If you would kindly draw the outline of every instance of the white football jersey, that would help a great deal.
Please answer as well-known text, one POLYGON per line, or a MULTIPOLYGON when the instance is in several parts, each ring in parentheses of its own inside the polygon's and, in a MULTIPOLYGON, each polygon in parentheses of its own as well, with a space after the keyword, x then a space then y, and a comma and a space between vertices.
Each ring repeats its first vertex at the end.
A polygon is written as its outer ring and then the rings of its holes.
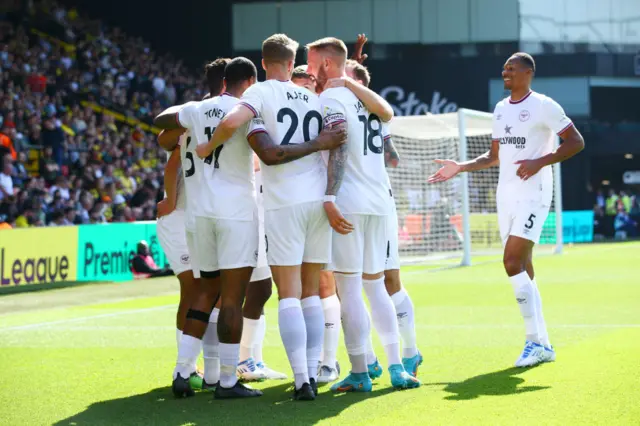
POLYGON ((184 182, 184 191, 186 196, 185 219, 185 227, 187 231, 195 232, 195 218, 201 206, 200 202, 201 184, 201 180, 204 168, 204 162, 199 158, 195 152, 197 141, 193 138, 190 130, 188 130, 181 135, 179 142, 179 146, 181 159, 181 168, 182 178, 184 182))
POLYGON ((553 175, 551 166, 544 167, 535 175, 524 181, 516 175, 519 165, 515 164, 518 160, 531 160, 539 158, 552 152, 554 148, 554 138, 573 125, 572 121, 567 117, 562 107, 552 99, 544 95, 532 91, 521 100, 514 103, 508 96, 496 105, 493 115, 493 122, 492 139, 500 142, 499 155, 500 163, 497 201, 528 200, 535 201, 547 206, 551 204, 553 192, 553 175))
MULTIPOLYGON (((322 118, 320 111, 320 103, 317 95, 302 87, 297 86, 289 81, 269 80, 255 84, 247 89, 240 102, 250 109, 256 117, 261 118, 268 133, 275 143, 282 145, 302 143, 316 138, 322 127, 322 118)), ((262 177, 264 182, 263 189, 265 211, 302 203, 322 200, 326 189, 326 167, 319 152, 285 164, 270 166, 261 163, 262 177)))
MULTIPOLYGON (((253 219, 256 212, 256 197, 254 185, 253 154, 246 139, 248 124, 236 131, 230 139, 220 146, 208 157, 202 160, 202 174, 200 178, 201 191, 197 201, 200 205, 196 212, 196 216, 247 221, 253 219)), ((216 128, 227 113, 238 103, 239 99, 225 93, 220 96, 191 104, 186 106, 180 110, 177 117, 181 125, 191 131, 193 149, 198 145, 208 142, 216 128)), ((196 156, 194 151, 194 161, 196 156)))
POLYGON ((325 127, 346 122, 348 138, 347 143, 348 151, 344 177, 339 191, 337 195, 337 203, 342 213, 376 215, 388 215, 391 210, 392 194, 384 160, 384 146, 382 122, 375 114, 370 113, 360 101, 349 89, 342 87, 325 90, 320 96, 325 127))

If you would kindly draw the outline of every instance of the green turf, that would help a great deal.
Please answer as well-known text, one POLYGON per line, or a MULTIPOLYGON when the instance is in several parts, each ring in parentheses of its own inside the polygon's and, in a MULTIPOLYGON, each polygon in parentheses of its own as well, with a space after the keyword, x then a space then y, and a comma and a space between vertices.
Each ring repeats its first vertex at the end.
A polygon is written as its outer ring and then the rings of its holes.
MULTIPOLYGON (((415 266, 405 269, 402 278, 415 303, 419 344, 425 359, 420 374, 424 386, 416 390, 392 391, 387 374, 377 381, 371 395, 331 395, 325 386, 316 402, 300 403, 289 400, 291 382, 266 382, 255 386, 266 391, 262 398, 250 401, 215 401, 205 392, 187 400, 173 400, 169 386, 175 355, 174 317, 177 298, 175 278, 116 284, 92 285, 0 297, 0 425, 117 425, 298 424, 473 425, 568 424, 640 424, 640 243, 567 247, 565 255, 537 257, 537 279, 544 300, 545 314, 558 355, 557 362, 524 371, 510 368, 523 345, 523 327, 510 285, 497 258, 474 267, 433 271, 415 266)), ((267 311, 268 327, 264 356, 273 368, 289 372, 277 328, 276 300, 270 300, 267 311)), ((348 364, 343 348, 338 358, 345 368, 348 364)))

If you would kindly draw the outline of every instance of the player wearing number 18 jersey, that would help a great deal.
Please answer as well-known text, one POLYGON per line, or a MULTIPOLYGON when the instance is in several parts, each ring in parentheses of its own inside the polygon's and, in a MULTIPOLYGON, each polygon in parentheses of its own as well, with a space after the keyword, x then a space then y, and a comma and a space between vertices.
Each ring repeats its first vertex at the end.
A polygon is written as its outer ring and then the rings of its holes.
POLYGON ((389 104, 373 92, 354 81, 353 91, 346 87, 326 88, 331 79, 341 79, 345 77, 347 49, 342 41, 334 38, 324 38, 308 45, 308 73, 315 76, 317 83, 325 89, 320 96, 325 127, 347 125, 348 144, 331 152, 328 161, 327 189, 324 206, 334 231, 332 268, 341 301, 342 322, 347 349, 352 366, 351 374, 342 381, 332 386, 333 391, 371 391, 372 385, 366 362, 366 346, 370 331, 369 318, 362 295, 363 286, 370 302, 378 331, 389 360, 389 369, 394 387, 418 387, 420 382, 405 372, 401 362, 399 350, 399 333, 393 303, 384 286, 384 271, 388 243, 387 230, 387 217, 391 211, 392 196, 385 170, 381 121, 376 112, 387 122, 394 114, 389 104))
POLYGON ((551 165, 574 156, 584 148, 584 140, 560 105, 550 98, 531 90, 531 81, 535 72, 535 63, 532 57, 525 53, 516 53, 506 61, 502 75, 505 89, 511 90, 511 96, 497 103, 493 115, 493 139, 490 151, 475 159, 461 164, 450 160, 435 160, 444 166, 428 179, 430 183, 444 182, 461 172, 481 170, 499 164, 499 179, 497 193, 498 222, 504 245, 504 267, 510 279, 525 324, 526 338, 524 350, 515 363, 516 367, 525 367, 555 360, 555 352, 550 343, 543 315, 540 294, 534 278, 532 251, 539 238, 552 201, 553 181, 551 165), (556 133, 564 142, 554 152, 554 141, 556 133))

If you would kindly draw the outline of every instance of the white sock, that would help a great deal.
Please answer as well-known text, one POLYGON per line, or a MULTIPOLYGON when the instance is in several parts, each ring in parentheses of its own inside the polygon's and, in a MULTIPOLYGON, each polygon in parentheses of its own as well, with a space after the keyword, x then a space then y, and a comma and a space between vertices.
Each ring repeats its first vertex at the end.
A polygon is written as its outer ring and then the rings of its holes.
POLYGON ((179 373, 183 378, 187 378, 195 371, 193 367, 202 348, 202 341, 192 336, 183 334, 181 338, 176 365, 173 375, 174 380, 179 373))
POLYGON ((538 332, 540 343, 546 347, 550 348, 551 346, 545 320, 543 315, 542 304, 540 293, 535 279, 533 279, 532 282, 534 290, 535 306, 537 318, 538 332))
POLYGON ((339 342, 341 324, 340 311, 340 301, 336 294, 321 300, 324 313, 325 322, 323 350, 322 357, 323 364, 335 369, 337 349, 339 342))
POLYGON ((242 335, 240 343, 240 361, 244 361, 249 358, 253 356, 253 350, 257 342, 258 332, 257 334, 260 320, 255 320, 244 317, 243 320, 243 328, 242 335))
POLYGON ((309 383, 306 354, 307 354, 307 334, 305 322, 300 300, 295 298, 286 298, 279 301, 279 314, 278 318, 280 333, 295 379, 295 385, 298 390, 305 383, 309 383))
POLYGON ((403 357, 408 358, 415 357, 418 353, 416 342, 416 337, 414 313, 414 307, 410 297, 404 288, 390 296, 396 309, 397 320, 400 334, 403 342, 403 357))
POLYGON ((324 337, 325 323, 324 314, 321 301, 319 296, 311 296, 301 300, 301 304, 305 321, 307 337, 306 345, 307 367, 309 378, 317 379, 318 366, 320 359, 324 337))
POLYGON ((236 374, 236 370, 239 359, 240 343, 219 343, 220 353, 220 385, 224 388, 232 388, 237 383, 238 379, 236 374))
POLYGON ((210 316, 208 325, 203 338, 204 377, 204 379, 208 384, 215 385, 220 379, 220 362, 219 341, 217 331, 217 325, 219 312, 219 308, 214 308, 210 316))
POLYGON ((532 282, 526 271, 511 277, 510 278, 516 299, 518 303, 525 325, 526 335, 526 339, 534 342, 535 343, 540 343, 539 338, 539 333, 537 325, 537 318, 535 306, 535 300, 533 283, 532 282))
POLYGON ((180 342, 181 338, 183 333, 182 330, 178 329, 176 329, 176 343, 179 350, 180 342))
POLYGON ((351 369, 352 373, 364 373, 368 371, 366 360, 366 344, 370 331, 370 322, 365 303, 362 294, 362 277, 358 274, 344 275, 346 274, 335 273, 334 275, 339 295, 340 293, 342 322, 345 344, 352 365, 351 369))
POLYGON ((373 280, 363 280, 364 289, 369 301, 371 307, 372 317, 372 321, 381 341, 387 357, 388 365, 392 365, 401 364, 400 349, 400 339, 397 319, 394 305, 388 293, 384 284, 384 277, 373 280))
POLYGON ((367 365, 369 365, 373 364, 377 360, 377 356, 373 348, 372 336, 371 332, 367 340, 366 353, 366 359, 367 365))
POLYGON ((258 326, 256 331, 255 344, 253 348, 253 356, 256 364, 263 362, 263 346, 266 333, 266 318, 263 313, 258 321, 258 326))

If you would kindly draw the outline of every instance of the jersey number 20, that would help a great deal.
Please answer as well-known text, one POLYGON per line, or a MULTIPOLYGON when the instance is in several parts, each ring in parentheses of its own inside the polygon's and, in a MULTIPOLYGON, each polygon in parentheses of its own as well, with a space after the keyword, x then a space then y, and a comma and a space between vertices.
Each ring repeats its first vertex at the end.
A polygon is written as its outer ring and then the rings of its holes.
MULTIPOLYGON (((288 116, 290 120, 290 125, 280 145, 286 145, 290 144, 291 139, 295 133, 299 123, 298 115, 291 108, 281 108, 277 115, 277 121, 280 123, 284 123, 284 117, 288 116)), ((312 110, 306 113, 303 120, 303 137, 305 142, 311 141, 310 132, 310 126, 311 120, 315 118, 318 123, 318 129, 320 129, 322 125, 322 116, 318 111, 312 110)))

